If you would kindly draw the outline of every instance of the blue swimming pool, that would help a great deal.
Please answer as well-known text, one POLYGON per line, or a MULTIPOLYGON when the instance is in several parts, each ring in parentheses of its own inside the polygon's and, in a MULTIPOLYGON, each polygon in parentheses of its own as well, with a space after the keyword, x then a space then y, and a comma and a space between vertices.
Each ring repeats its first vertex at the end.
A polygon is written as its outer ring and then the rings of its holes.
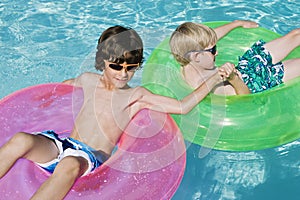
MULTIPOLYGON (((185 21, 205 22, 210 21, 231 21, 237 19, 246 19, 258 22, 261 26, 281 34, 284 34, 295 28, 300 27, 300 0, 276 1, 263 0, 255 2, 251 0, 217 0, 213 1, 199 0, 153 0, 145 1, 131 0, 127 1, 109 0, 96 1, 88 0, 61 0, 57 1, 45 0, 30 0, 26 1, 12 0, 1 0, 0 5, 0 60, 1 64, 0 77, 1 83, 0 88, 1 98, 16 90, 32 85, 48 82, 58 82, 78 75, 84 71, 93 71, 94 55, 97 40, 101 32, 108 27, 118 24, 134 28, 143 37, 145 49, 145 60, 150 55, 152 50, 181 23, 185 21)), ((189 145, 187 152, 187 168, 181 184, 172 199, 203 199, 207 200, 224 199, 296 199, 300 194, 299 188, 300 180, 300 149, 299 141, 275 148, 261 151, 245 152, 236 152, 212 151, 206 158, 198 159, 199 145, 189 145)), ((131 83, 132 86, 139 85, 141 79, 142 71, 138 71, 131 83)))
MULTIPOLYGON (((69 1, 33 0, 26 1, 4 0, 0 2, 0 52, 1 70, 0 75, 2 83, 0 87, 1 97, 23 87, 39 83, 58 81, 73 77, 86 70, 93 70, 93 59, 96 42, 101 32, 109 26, 118 24, 135 28, 141 35, 145 44, 145 58, 147 58, 153 48, 174 30, 176 26, 184 21, 231 21, 235 19, 248 19, 256 21, 262 26, 279 33, 284 34, 295 27, 299 27, 300 4, 298 0, 282 1, 277 0, 272 2, 266 0, 254 3, 250 0, 245 1, 237 0, 229 1, 219 0, 215 1, 195 0, 182 1, 178 0, 172 0, 130 1, 122 2, 115 0, 111 1, 73 0, 69 1)), ((133 86, 140 83, 141 71, 132 82, 133 86)))

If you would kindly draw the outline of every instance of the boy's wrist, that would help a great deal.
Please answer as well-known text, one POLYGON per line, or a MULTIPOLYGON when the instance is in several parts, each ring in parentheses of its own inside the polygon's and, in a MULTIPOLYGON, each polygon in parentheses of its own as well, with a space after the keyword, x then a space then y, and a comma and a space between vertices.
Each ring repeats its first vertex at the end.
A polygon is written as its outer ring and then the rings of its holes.
POLYGON ((228 80, 231 84, 231 82, 235 82, 240 80, 238 73, 234 72, 228 77, 227 81, 228 80))
POLYGON ((236 27, 242 26, 242 22, 239 20, 235 20, 232 22, 235 26, 236 27))

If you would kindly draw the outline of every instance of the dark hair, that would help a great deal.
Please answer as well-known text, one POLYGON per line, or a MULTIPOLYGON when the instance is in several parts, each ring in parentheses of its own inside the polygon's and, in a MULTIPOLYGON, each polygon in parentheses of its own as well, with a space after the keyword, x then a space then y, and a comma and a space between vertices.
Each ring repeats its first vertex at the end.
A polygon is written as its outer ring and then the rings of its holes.
POLYGON ((103 71, 105 67, 104 60, 109 60, 107 61, 120 64, 126 62, 130 64, 142 63, 143 59, 143 44, 142 40, 135 30, 117 25, 109 28, 104 31, 98 40, 97 50, 96 54, 95 63, 95 68, 98 70, 103 71))

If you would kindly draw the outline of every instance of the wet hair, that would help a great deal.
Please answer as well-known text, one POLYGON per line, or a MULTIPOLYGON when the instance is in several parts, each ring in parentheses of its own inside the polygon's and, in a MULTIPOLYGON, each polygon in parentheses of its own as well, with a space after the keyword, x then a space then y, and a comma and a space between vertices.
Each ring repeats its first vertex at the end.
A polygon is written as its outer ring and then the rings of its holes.
POLYGON ((105 65, 104 60, 105 60, 119 64, 126 62, 129 64, 142 63, 143 59, 143 44, 142 40, 135 30, 121 26, 117 25, 109 28, 105 30, 99 38, 98 41, 96 56, 95 61, 95 69, 102 71, 105 69, 105 65))
POLYGON ((196 50, 203 50, 208 47, 217 43, 217 36, 214 30, 207 26, 201 24, 190 22, 185 22, 177 27, 175 31, 172 34, 169 43, 172 54, 180 65, 183 66, 187 65, 190 61, 186 54, 188 52, 196 50))

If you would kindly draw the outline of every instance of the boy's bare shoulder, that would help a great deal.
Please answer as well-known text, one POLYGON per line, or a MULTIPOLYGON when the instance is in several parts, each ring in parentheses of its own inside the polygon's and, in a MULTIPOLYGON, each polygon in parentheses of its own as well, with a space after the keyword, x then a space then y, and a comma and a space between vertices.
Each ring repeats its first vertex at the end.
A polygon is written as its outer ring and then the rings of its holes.
POLYGON ((148 90, 145 88, 141 86, 136 86, 138 87, 130 88, 125 90, 126 94, 129 95, 131 99, 138 99, 142 98, 146 93, 147 95, 148 90))
POLYGON ((83 73, 79 76, 83 79, 96 78, 100 78, 102 75, 96 73, 90 72, 85 72, 83 73))
POLYGON ((145 88, 141 86, 138 86, 134 88, 131 88, 132 92, 137 94, 141 95, 149 93, 149 92, 150 91, 145 88))
POLYGON ((86 83, 94 82, 98 80, 99 80, 102 75, 95 73, 89 72, 85 72, 81 74, 77 79, 78 83, 81 85, 88 84, 86 83))

